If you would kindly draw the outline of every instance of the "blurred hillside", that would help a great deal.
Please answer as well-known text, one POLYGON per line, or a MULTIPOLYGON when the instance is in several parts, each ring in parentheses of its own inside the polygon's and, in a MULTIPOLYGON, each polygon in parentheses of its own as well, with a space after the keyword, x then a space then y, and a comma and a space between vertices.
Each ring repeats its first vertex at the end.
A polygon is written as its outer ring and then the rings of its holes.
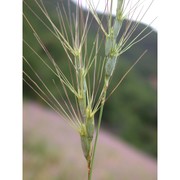
MULTIPOLYGON (((138 148, 156 157, 157 149, 157 102, 156 95, 157 67, 157 32, 152 32, 151 34, 120 57, 118 63, 112 82, 111 87, 113 88, 118 81, 137 58, 147 49, 148 51, 138 64, 133 69, 113 95, 107 102, 105 106, 102 124, 104 127, 138 148)), ((38 33, 46 47, 54 58, 58 61, 59 66, 63 68, 64 72, 69 73, 69 67, 66 60, 67 58, 65 52, 60 44, 38 19, 36 15, 37 15, 43 19, 45 23, 49 24, 45 17, 39 10, 37 6, 33 1, 25 0, 33 10, 38 14, 33 14, 31 10, 26 6, 24 4, 24 13, 35 29, 38 33)), ((28 45, 32 46, 39 55, 48 62, 48 58, 38 43, 33 34, 32 31, 26 21, 24 19, 23 34, 23 38, 28 44, 24 43, 23 49, 25 57, 30 61, 32 65, 51 89, 52 92, 58 97, 58 93, 52 81, 52 80, 56 78, 42 63, 38 57, 28 46, 28 45)), ((57 12, 55 11, 58 0, 44 1, 49 13, 55 22, 58 22, 57 12)), ((28 85, 24 83, 23 85, 24 93, 24 99, 33 99, 42 103, 40 97, 36 95, 28 85)), ((92 25, 89 32, 88 44, 93 44, 92 40, 98 28, 97 23, 92 19, 92 25)), ((28 72, 33 79, 35 77, 25 63, 23 66, 25 72, 28 72)), ((134 33, 134 35, 144 28, 145 24, 140 24, 134 33)), ((68 1, 63 0, 64 8, 68 13, 68 1)), ((75 12, 76 6, 70 2, 71 12, 75 12)), ((147 32, 151 29, 148 27, 147 32)), ((84 15, 88 12, 84 11, 84 15)), ((103 23, 105 23, 105 16, 104 19, 103 23)))

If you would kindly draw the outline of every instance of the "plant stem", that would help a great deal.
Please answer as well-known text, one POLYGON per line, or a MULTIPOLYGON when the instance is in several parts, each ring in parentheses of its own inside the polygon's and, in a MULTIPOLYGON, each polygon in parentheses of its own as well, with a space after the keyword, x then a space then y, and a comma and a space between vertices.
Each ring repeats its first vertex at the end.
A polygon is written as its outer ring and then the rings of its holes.
POLYGON ((91 160, 89 160, 88 163, 88 180, 91 180, 91 174, 90 176, 91 170, 91 160))
POLYGON ((104 92, 104 96, 102 100, 100 111, 98 122, 98 126, 97 127, 95 140, 94 145, 93 151, 92 153, 92 157, 90 165, 90 171, 88 168, 88 180, 91 180, 92 178, 92 172, 94 161, 95 154, 96 150, 97 142, 99 134, 99 132, 101 124, 102 117, 104 105, 106 96, 106 90, 107 90, 105 87, 104 92))

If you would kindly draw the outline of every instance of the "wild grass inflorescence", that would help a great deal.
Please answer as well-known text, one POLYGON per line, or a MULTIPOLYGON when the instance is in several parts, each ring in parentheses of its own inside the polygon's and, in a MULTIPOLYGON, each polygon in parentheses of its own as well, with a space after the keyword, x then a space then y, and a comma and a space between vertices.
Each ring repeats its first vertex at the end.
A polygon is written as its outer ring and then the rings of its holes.
POLYGON ((91 0, 86 0, 88 7, 88 12, 84 15, 80 1, 78 1, 75 11, 71 11, 70 1, 67 2, 69 11, 67 12, 62 2, 58 3, 56 9, 59 22, 58 24, 54 22, 47 9, 43 0, 34 0, 35 3, 41 14, 41 16, 30 6, 30 2, 23 0, 24 7, 28 9, 38 21, 40 23, 45 27, 52 36, 56 38, 63 48, 66 54, 66 59, 62 60, 69 65, 69 76, 63 70, 63 65, 59 65, 58 60, 55 60, 52 56, 35 27, 26 13, 23 14, 25 23, 27 23, 37 42, 45 53, 47 58, 40 56, 33 46, 24 39, 24 46, 28 47, 31 53, 35 54, 37 59, 41 61, 44 66, 49 69, 54 76, 53 83, 59 93, 58 97, 51 91, 49 86, 42 77, 40 71, 36 70, 31 63, 31 60, 24 56, 23 58, 25 66, 28 66, 35 78, 35 79, 24 69, 24 82, 28 84, 38 95, 46 103, 56 112, 64 118, 78 133, 80 137, 84 157, 86 158, 88 170, 88 179, 92 179, 92 171, 98 136, 102 118, 103 108, 106 101, 121 83, 125 77, 134 66, 145 53, 142 54, 127 71, 111 92, 107 92, 119 57, 123 53, 150 34, 151 30, 147 32, 148 25, 141 31, 137 34, 135 38, 131 39, 132 36, 147 11, 146 10, 143 14, 141 10, 137 18, 138 22, 132 23, 131 19, 134 14, 140 7, 142 2, 140 0, 133 5, 130 0, 126 2, 122 0, 118 0, 115 19, 112 14, 113 0, 107 0, 104 11, 104 15, 100 18, 91 0), (91 47, 88 47, 88 36, 93 20, 95 20, 98 26, 98 30, 92 41, 91 47), (95 115, 99 110, 99 117, 96 130, 96 135, 94 139, 95 129, 95 115), (125 23, 125 29, 121 28, 123 23, 125 23), (103 22, 106 17, 106 26, 103 22), (130 10, 126 13, 128 6, 130 10), (127 18, 131 20, 125 22, 127 18), (104 48, 104 53, 102 53, 102 48, 104 48), (121 37, 117 36, 121 33, 121 37))

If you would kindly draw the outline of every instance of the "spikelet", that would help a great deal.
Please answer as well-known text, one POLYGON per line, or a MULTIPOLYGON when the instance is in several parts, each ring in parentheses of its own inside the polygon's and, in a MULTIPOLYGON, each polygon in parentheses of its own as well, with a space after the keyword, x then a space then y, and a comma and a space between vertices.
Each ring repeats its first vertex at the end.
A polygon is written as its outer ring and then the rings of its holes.
POLYGON ((122 8, 123 0, 118 0, 117 8, 116 13, 116 17, 114 21, 114 25, 110 28, 109 34, 110 35, 106 36, 105 51, 105 53, 107 57, 105 68, 106 79, 108 82, 113 73, 115 69, 117 59, 118 55, 118 52, 116 40, 120 31, 122 24, 123 19, 122 16, 122 8))
POLYGON ((122 25, 123 19, 124 19, 123 16, 122 8, 123 0, 118 0, 118 2, 116 12, 116 16, 113 27, 114 33, 114 38, 116 39, 119 33, 120 29, 122 25))
POLYGON ((86 128, 89 141, 90 143, 92 141, 94 133, 94 117, 90 118, 88 118, 86 124, 86 128))
POLYGON ((86 114, 85 111, 86 113, 86 98, 84 93, 82 93, 78 98, 79 107, 83 118, 85 118, 86 114))
POLYGON ((87 87, 85 75, 84 68, 81 68, 77 71, 79 71, 79 79, 81 86, 80 84, 79 91, 78 90, 79 94, 78 101, 80 110, 83 117, 85 120, 86 114, 86 97, 87 87))
POLYGON ((91 143, 90 143, 88 138, 85 124, 82 124, 81 127, 80 134, 81 140, 81 144, 84 156, 87 160, 89 159, 91 147, 91 143))
POLYGON ((114 71, 116 63, 117 57, 111 57, 113 58, 108 58, 107 63, 106 61, 105 69, 106 75, 107 77, 111 77, 114 71))
POLYGON ((116 15, 119 9, 120 11, 122 9, 123 3, 124 0, 118 0, 117 4, 116 15))
POLYGON ((106 37, 105 48, 105 55, 108 56, 115 43, 114 38, 110 37, 112 36, 107 36, 109 37, 106 37))
POLYGON ((87 107, 86 112, 86 119, 87 117, 86 121, 86 125, 87 135, 90 143, 91 143, 93 138, 94 132, 94 126, 95 128, 94 121, 94 115, 92 113, 92 109, 89 107, 87 107))
POLYGON ((122 21, 120 21, 116 19, 115 18, 114 26, 113 24, 114 34, 114 38, 116 39, 119 33, 120 29, 122 25, 122 21))

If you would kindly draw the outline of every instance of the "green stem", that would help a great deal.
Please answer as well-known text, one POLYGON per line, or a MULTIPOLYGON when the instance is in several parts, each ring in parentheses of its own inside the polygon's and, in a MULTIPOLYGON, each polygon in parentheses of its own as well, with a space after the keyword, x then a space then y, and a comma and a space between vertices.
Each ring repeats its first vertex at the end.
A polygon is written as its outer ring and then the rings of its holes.
POLYGON ((90 167, 90 170, 88 174, 88 180, 91 180, 92 178, 92 172, 94 161, 95 154, 96 150, 97 142, 99 134, 99 132, 101 124, 102 117, 104 105, 106 96, 106 87, 104 91, 104 96, 102 100, 100 111, 98 122, 98 126, 97 127, 95 140, 94 145, 92 156, 90 167))
POLYGON ((90 169, 91 165, 91 160, 89 160, 88 163, 88 180, 91 180, 91 174, 90 176, 91 172, 91 167, 90 169))

